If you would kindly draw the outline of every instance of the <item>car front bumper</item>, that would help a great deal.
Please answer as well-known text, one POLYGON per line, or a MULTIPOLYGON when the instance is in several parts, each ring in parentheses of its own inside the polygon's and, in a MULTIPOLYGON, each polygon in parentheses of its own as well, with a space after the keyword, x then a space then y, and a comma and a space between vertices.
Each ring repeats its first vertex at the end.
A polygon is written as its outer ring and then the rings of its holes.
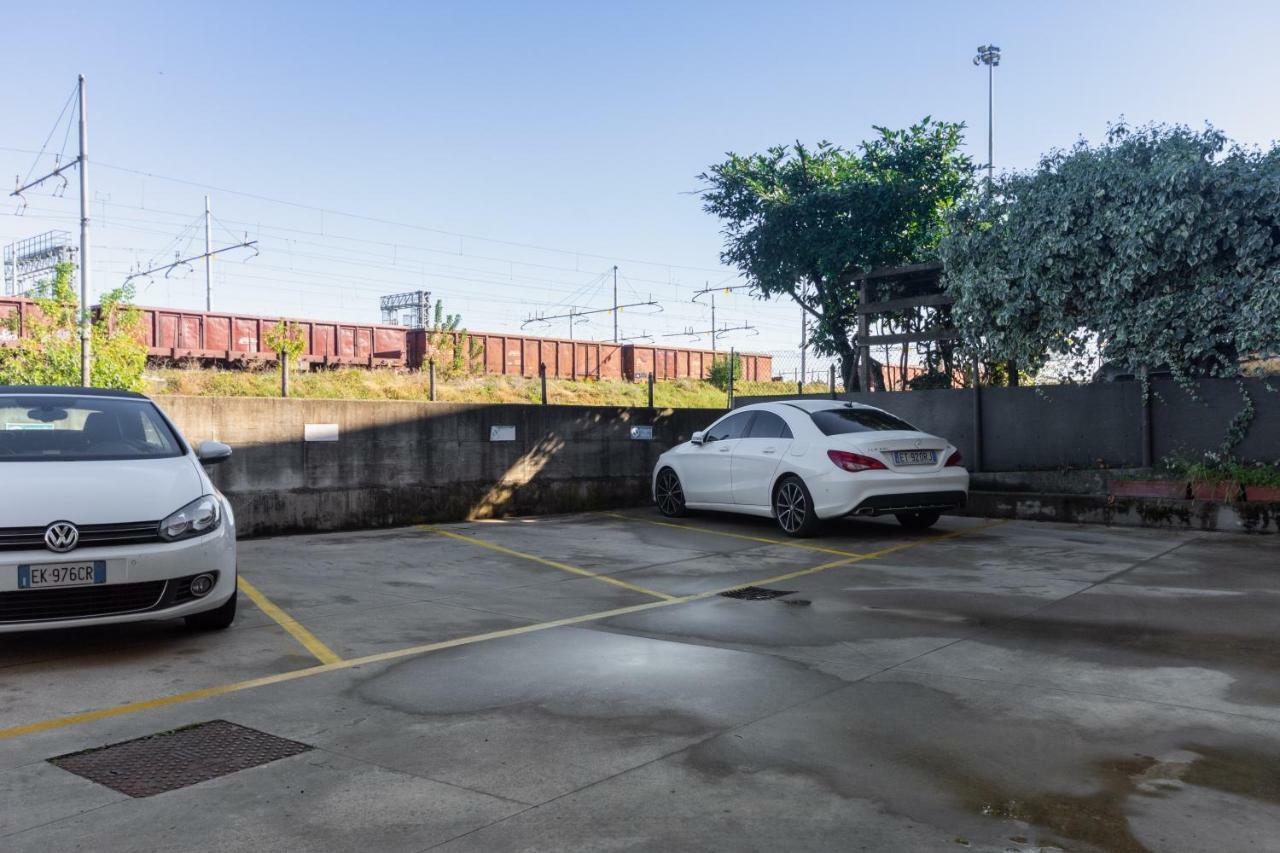
POLYGON ((0 551, 0 633, 102 625, 177 618, 211 610, 225 603, 236 591, 236 541, 234 521, 228 507, 221 526, 213 533, 187 540, 105 547, 86 547, 61 556, 44 550, 0 551), (18 566, 25 565, 84 563, 100 560, 106 562, 107 582, 100 585, 29 590, 18 590, 18 566), (184 599, 177 586, 194 575, 217 572, 216 586, 204 597, 184 599), (58 600, 51 595, 41 602, 30 597, 60 593, 58 600), (82 615, 87 607, 96 608, 101 601, 101 611, 82 615), (82 594, 66 595, 62 590, 77 590, 82 594), (63 604, 75 599, 77 605, 63 604))
POLYGON ((963 505, 967 499, 969 475, 965 469, 958 467, 945 467, 940 470, 923 472, 885 471, 876 470, 853 473, 838 469, 806 482, 813 497, 817 514, 821 518, 836 518, 852 514, 876 515, 916 509, 948 509, 963 505))

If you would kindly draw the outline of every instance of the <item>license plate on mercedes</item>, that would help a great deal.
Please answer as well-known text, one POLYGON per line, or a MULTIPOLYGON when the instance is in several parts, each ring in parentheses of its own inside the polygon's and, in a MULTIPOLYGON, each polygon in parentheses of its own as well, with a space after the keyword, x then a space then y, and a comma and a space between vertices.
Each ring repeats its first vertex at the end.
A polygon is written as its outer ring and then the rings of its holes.
POLYGON ((106 583, 106 561, 86 561, 77 563, 25 565, 18 566, 18 589, 37 589, 55 587, 65 587, 86 586, 106 583))
POLYGON ((937 452, 933 450, 911 450, 909 451, 894 451, 893 456, 894 464, 898 466, 925 465, 932 465, 937 463, 937 452))

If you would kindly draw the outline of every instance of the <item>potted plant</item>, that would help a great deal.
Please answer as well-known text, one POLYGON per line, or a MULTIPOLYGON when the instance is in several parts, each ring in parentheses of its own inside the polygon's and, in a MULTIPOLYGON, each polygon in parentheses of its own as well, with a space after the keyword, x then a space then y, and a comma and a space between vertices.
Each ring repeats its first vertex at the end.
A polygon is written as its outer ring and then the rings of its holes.
POLYGON ((1188 480, 1191 497, 1197 501, 1233 502, 1242 498, 1241 485, 1235 475, 1235 466, 1231 460, 1223 458, 1220 454, 1211 451, 1205 453, 1202 459, 1185 465, 1185 473, 1188 480))
POLYGON ((1188 495, 1188 484, 1186 478, 1172 477, 1159 477, 1152 475, 1145 478, 1108 478, 1108 494, 1114 497, 1143 498, 1186 499, 1188 495))
POLYGON ((1273 502, 1280 503, 1280 460, 1275 464, 1256 463, 1252 465, 1238 465, 1235 478, 1242 484, 1245 494, 1245 500, 1253 502, 1273 502))

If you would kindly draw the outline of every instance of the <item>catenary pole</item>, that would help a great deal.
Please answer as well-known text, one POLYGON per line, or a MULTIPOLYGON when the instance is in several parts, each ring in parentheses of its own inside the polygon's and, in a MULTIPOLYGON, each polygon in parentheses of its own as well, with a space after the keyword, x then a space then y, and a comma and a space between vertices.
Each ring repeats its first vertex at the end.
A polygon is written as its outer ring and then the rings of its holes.
POLYGON ((618 342, 618 309, 617 278, 618 266, 614 265, 612 269, 613 275, 613 342, 618 342))
POLYGON ((711 340, 711 347, 713 354, 716 350, 716 333, 715 304, 715 294, 711 293, 711 327, 712 331, 711 340))
POLYGON ((801 294, 801 324, 800 347, 800 374, 798 382, 798 393, 803 393, 803 388, 806 377, 807 361, 806 355, 807 341, 807 319, 803 303, 803 299, 807 291, 807 285, 802 285, 801 294))
POLYGON ((90 225, 88 202, 89 195, 86 88, 85 75, 78 75, 79 129, 79 176, 81 229, 80 234, 80 291, 81 383, 84 388, 91 386, 91 335, 89 299, 90 295, 90 247, 89 243, 90 225))
POLYGON ((206 194, 205 201, 204 222, 205 226, 205 258, 206 290, 206 311, 212 311, 212 278, 211 274, 212 256, 211 231, 211 221, 210 198, 206 194))

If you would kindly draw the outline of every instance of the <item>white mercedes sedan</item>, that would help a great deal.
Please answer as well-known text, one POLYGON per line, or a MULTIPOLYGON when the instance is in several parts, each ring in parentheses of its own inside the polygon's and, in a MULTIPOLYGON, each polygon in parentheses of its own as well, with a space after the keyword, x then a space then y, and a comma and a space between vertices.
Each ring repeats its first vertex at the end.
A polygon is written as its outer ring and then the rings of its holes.
POLYGON ((192 629, 220 629, 231 625, 236 613, 236 536, 231 506, 213 486, 203 467, 229 458, 232 449, 218 442, 205 442, 193 450, 155 404, 143 396, 127 392, 59 387, 0 386, 0 633, 182 617, 192 629))
POLYGON ((831 400, 798 400, 755 404, 736 409, 659 457, 652 475, 653 498, 665 516, 680 516, 690 509, 718 510, 773 518, 789 537, 815 534, 821 521, 849 515, 872 516, 891 514, 907 528, 924 529, 935 523, 942 512, 965 504, 970 480, 959 451, 945 440, 918 430, 888 412, 869 406, 831 400))

